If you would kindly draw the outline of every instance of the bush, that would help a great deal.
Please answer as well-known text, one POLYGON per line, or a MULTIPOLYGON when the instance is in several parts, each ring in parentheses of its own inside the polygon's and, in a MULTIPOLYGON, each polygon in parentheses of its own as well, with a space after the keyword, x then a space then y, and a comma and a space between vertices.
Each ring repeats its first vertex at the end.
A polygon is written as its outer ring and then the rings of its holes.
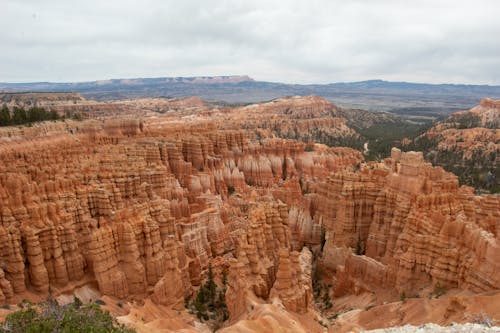
POLYGON ((118 333, 130 333, 135 331, 117 323, 117 321, 110 315, 108 311, 104 312, 100 310, 98 305, 94 304, 83 306, 78 302, 74 302, 64 306, 60 306, 54 301, 49 301, 41 304, 35 305, 28 303, 23 303, 23 309, 15 312, 8 315, 5 321, 0 326, 0 332, 24 333, 51 332, 64 332, 68 333, 87 332, 103 333, 107 332, 118 333))
POLYGON ((406 301, 406 295, 405 291, 402 291, 400 295, 400 299, 402 303, 405 303, 406 301))
POLYGON ((436 297, 439 297, 445 294, 446 292, 446 288, 444 288, 438 281, 434 287, 434 292, 433 292, 436 297))
POLYGON ((365 254, 365 250, 364 245, 360 238, 358 238, 356 245, 356 255, 363 255, 365 254))

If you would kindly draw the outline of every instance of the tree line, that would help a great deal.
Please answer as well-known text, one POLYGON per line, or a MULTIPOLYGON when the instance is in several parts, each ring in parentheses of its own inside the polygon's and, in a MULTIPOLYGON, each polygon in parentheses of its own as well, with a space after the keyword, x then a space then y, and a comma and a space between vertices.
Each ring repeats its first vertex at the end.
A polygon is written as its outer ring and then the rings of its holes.
POLYGON ((54 110, 47 111, 43 108, 39 107, 32 107, 27 110, 21 107, 14 107, 11 112, 5 104, 0 110, 0 126, 10 126, 30 124, 42 121, 53 120, 60 120, 68 118, 79 120, 81 119, 81 115, 74 113, 75 114, 68 113, 62 116, 58 112, 54 110))

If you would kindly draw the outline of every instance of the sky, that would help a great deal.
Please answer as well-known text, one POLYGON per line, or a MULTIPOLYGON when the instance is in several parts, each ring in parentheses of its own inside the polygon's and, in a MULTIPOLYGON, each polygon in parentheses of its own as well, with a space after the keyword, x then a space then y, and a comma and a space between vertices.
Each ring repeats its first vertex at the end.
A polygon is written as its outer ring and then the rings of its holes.
POLYGON ((500 0, 463 1, 459 0, 415 0, 411 1, 389 0, 309 0, 305 1, 247 0, 143 0, 139 1, 89 0, 0 0, 0 82, 52 81, 57 82, 88 81, 116 78, 235 75, 248 75, 257 80, 290 83, 322 83, 359 81, 371 79, 435 83, 500 84, 500 0))

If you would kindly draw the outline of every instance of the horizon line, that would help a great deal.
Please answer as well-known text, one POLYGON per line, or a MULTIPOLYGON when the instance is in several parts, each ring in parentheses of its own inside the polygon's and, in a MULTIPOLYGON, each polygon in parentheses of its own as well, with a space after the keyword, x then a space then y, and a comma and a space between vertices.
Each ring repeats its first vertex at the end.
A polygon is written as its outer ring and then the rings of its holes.
POLYGON ((480 86, 499 87, 500 83, 496 84, 476 83, 456 83, 444 82, 434 83, 418 81, 406 81, 398 80, 394 81, 377 78, 354 81, 335 81, 323 83, 304 83, 260 80, 254 78, 248 75, 242 74, 238 74, 234 75, 205 75, 183 76, 175 76, 133 77, 111 78, 91 80, 61 81, 0 81, 0 85, 11 85, 34 84, 75 84, 96 83, 108 81, 134 80, 161 79, 180 79, 213 78, 248 78, 237 83, 244 82, 269 83, 289 85, 300 85, 304 86, 319 85, 344 84, 350 84, 374 82, 397 83, 431 85, 443 85, 466 86, 480 86))

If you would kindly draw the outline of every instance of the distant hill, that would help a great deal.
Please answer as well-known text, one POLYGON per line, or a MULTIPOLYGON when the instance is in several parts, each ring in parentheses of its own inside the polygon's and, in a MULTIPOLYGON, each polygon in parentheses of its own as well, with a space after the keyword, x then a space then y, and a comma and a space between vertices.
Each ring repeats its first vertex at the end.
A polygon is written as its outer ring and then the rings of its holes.
POLYGON ((77 92, 88 98, 100 100, 111 100, 144 97, 178 97, 199 96, 208 101, 219 101, 227 103, 248 103, 265 101, 284 96, 297 95, 318 95, 329 99, 342 107, 363 109, 377 111, 388 111, 399 114, 423 117, 435 117, 445 115, 457 110, 468 109, 486 97, 500 99, 500 86, 443 84, 428 84, 375 80, 347 83, 318 84, 304 85, 256 81, 247 76, 208 76, 204 77, 177 77, 122 79, 103 80, 99 81, 58 83, 46 82, 20 83, 0 83, 0 91, 9 92, 29 91, 34 92, 46 91, 57 92, 77 92))
POLYGON ((459 176, 460 182, 482 189, 487 189, 495 193, 500 192, 500 100, 484 99, 476 106, 467 111, 455 112, 445 119, 434 124, 430 129, 410 143, 408 147, 402 147, 406 150, 422 150, 426 159, 435 165, 439 165, 459 176))
POLYGON ((69 92, 38 92, 16 93, 0 93, 0 105, 17 106, 27 107, 36 106, 44 106, 52 103, 63 102, 68 102, 70 101, 76 104, 77 102, 85 100, 79 93, 69 92))

